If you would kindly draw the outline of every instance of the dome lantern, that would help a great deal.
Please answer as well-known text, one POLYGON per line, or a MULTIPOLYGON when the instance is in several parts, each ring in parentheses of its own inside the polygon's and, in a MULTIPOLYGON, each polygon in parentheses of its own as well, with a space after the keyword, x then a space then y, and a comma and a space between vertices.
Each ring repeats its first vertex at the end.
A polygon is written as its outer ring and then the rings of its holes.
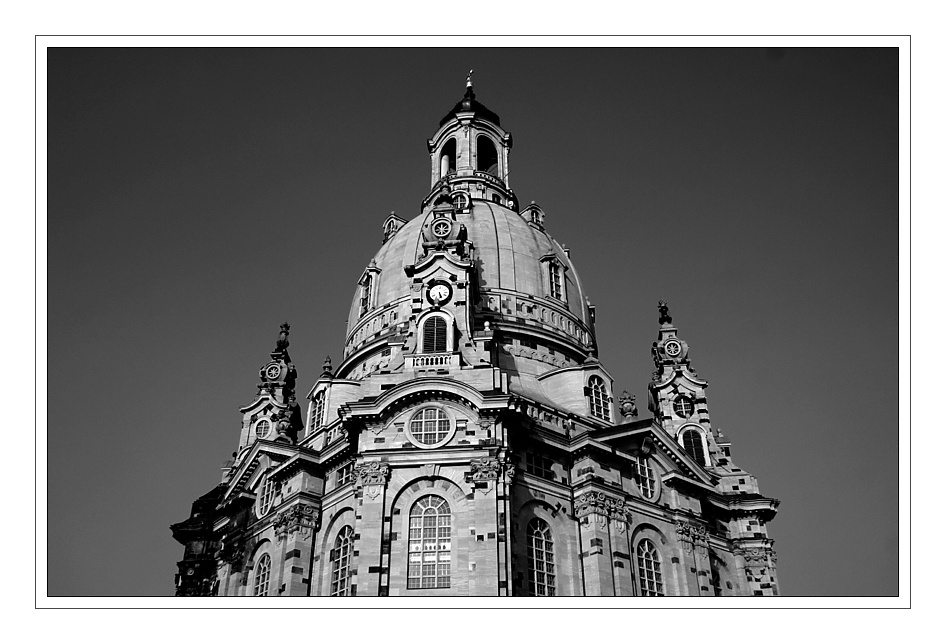
POLYGON ((471 70, 463 98, 441 119, 438 132, 427 142, 431 160, 431 192, 422 204, 425 209, 444 185, 452 192, 464 192, 474 199, 480 199, 500 204, 513 209, 517 208, 517 200, 508 183, 509 172, 508 161, 509 151, 512 146, 512 135, 501 128, 499 116, 477 100, 473 87, 471 70))

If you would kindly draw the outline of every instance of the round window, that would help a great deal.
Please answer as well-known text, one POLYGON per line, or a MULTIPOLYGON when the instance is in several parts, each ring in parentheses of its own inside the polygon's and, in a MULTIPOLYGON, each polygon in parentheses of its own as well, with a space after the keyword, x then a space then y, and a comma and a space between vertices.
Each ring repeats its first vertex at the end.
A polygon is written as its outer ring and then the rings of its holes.
POLYGON ((694 405, 692 400, 689 396, 681 395, 676 398, 673 404, 674 411, 680 418, 687 418, 691 417, 694 411, 694 405))
POLYGON ((459 210, 466 210, 469 206, 470 198, 466 193, 462 192, 456 192, 451 195, 454 209, 459 210))
POLYGON ((447 442, 451 434, 451 423, 449 417, 441 408, 429 407, 420 410, 412 417, 409 426, 409 433, 414 442, 424 447, 437 447, 447 442))
POLYGON ((255 431, 257 438, 264 438, 270 433, 271 427, 271 421, 266 418, 258 420, 255 426, 255 431))
POLYGON ((444 219, 437 219, 432 225, 432 230, 435 236, 442 238, 447 236, 451 232, 452 226, 448 220, 444 219))
POLYGON ((676 340, 671 340, 665 344, 665 350, 668 356, 672 357, 676 357, 681 353, 682 349, 681 345, 676 340))

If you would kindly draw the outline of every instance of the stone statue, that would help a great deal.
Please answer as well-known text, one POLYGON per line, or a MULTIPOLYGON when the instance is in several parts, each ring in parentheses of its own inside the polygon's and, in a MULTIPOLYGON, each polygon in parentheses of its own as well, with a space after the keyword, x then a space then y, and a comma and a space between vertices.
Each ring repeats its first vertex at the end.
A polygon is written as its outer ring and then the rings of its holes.
POLYGON ((672 323, 672 318, 669 313, 668 303, 663 300, 659 300, 658 308, 659 314, 659 318, 658 322, 661 324, 668 324, 672 323))
POLYGON ((286 351, 290 343, 288 339, 290 325, 286 322, 279 326, 281 328, 274 352, 281 352, 286 351))

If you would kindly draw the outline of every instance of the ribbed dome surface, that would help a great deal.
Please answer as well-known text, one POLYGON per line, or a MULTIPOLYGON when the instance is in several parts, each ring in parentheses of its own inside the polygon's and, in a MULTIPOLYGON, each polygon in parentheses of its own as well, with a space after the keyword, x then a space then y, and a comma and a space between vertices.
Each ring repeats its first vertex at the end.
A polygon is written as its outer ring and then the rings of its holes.
MULTIPOLYGON (((585 300, 585 296, 576 270, 560 245, 545 232, 527 222, 517 213, 496 203, 474 200, 470 212, 457 214, 457 222, 467 227, 468 237, 473 246, 472 257, 477 267, 480 289, 499 289, 517 292, 525 296, 543 297, 548 279, 547 269, 540 259, 553 253, 566 268, 564 277, 569 311, 588 328, 592 328, 585 300)), ((422 248, 421 228, 428 217, 424 213, 406 224, 380 248, 373 261, 380 270, 378 275, 376 308, 380 308, 410 294, 411 279, 406 275, 404 267, 416 263, 422 248)), ((353 300, 349 321, 349 330, 354 329, 359 319, 361 291, 357 289, 353 300)))

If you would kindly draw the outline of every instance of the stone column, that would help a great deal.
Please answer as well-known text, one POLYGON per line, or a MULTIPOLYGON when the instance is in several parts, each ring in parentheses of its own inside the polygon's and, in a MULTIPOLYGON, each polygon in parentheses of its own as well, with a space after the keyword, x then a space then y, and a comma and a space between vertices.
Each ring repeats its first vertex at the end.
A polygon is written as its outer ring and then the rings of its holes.
POLYGON ((378 461, 368 461, 355 464, 354 471, 358 500, 355 521, 355 538, 354 545, 357 562, 352 583, 352 594, 362 596, 378 596, 381 587, 382 565, 382 536, 386 489, 390 471, 388 464, 378 461))

